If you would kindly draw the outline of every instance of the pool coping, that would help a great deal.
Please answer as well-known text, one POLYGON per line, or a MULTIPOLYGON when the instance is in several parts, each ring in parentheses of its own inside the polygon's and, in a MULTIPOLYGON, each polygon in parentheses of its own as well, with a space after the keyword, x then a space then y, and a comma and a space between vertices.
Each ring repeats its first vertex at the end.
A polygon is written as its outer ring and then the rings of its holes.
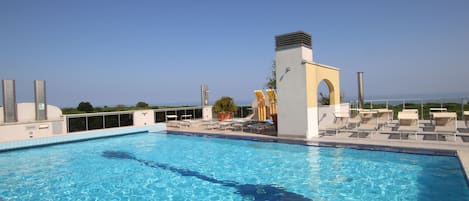
POLYGON ((165 124, 155 124, 157 125, 136 127, 120 128, 101 130, 95 130, 82 132, 72 133, 63 134, 49 137, 37 138, 23 140, 4 142, 0 142, 0 153, 22 149, 26 149, 53 145, 70 143, 91 140, 111 137, 128 135, 140 133, 145 132, 158 132, 166 129, 165 124))
POLYGON ((446 149, 426 148, 414 148, 398 146, 382 145, 373 145, 360 143, 352 144, 348 143, 330 142, 315 142, 304 139, 296 138, 288 138, 269 136, 248 136, 229 134, 209 133, 195 132, 172 130, 165 130, 171 134, 193 136, 204 137, 208 137, 228 139, 239 140, 245 140, 263 142, 272 142, 303 145, 310 146, 330 147, 339 148, 347 148, 367 150, 378 151, 394 152, 416 154, 428 155, 451 156, 457 156, 457 150, 446 149))

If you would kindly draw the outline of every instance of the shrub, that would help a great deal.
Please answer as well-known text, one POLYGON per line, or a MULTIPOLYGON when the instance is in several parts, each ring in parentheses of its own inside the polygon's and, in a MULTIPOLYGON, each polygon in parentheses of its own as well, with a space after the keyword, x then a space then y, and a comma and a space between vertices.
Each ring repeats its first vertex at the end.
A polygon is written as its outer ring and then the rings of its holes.
POLYGON ((216 101, 213 107, 213 112, 233 113, 237 111, 237 107, 233 99, 233 98, 225 96, 222 97, 216 101))
POLYGON ((93 112, 93 110, 94 110, 92 105, 88 102, 82 102, 84 101, 80 102, 77 108, 78 111, 89 112, 93 112))

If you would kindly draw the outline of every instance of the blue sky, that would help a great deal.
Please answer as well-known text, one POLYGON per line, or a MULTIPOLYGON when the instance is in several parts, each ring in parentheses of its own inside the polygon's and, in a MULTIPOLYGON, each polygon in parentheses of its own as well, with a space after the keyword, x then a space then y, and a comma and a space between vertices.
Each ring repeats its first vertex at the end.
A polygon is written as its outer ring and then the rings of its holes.
POLYGON ((297 1, 127 1, 113 0, 51 1, 1 0, 0 7, 0 79, 16 79, 17 102, 33 101, 33 79, 46 79, 48 103, 60 106, 75 106, 81 101, 89 101, 94 105, 134 104, 140 100, 153 104, 184 103, 199 103, 199 88, 202 83, 209 84, 211 101, 223 95, 231 96, 241 103, 254 98, 253 89, 263 89, 274 58, 274 35, 300 30, 310 33, 313 38, 314 61, 341 68, 341 88, 347 98, 355 97, 357 89, 356 72, 364 71, 365 95, 369 97, 400 94, 431 94, 454 93, 469 95, 469 1, 464 0, 366 1, 297 1))

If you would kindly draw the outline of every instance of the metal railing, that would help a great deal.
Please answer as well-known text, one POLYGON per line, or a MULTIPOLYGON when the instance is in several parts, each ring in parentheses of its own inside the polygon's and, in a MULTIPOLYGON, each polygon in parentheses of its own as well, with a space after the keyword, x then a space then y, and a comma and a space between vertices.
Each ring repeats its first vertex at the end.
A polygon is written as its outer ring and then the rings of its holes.
POLYGON ((66 115, 67 132, 72 132, 92 130, 98 129, 118 127, 129 126, 133 125, 133 111, 121 111, 119 112, 106 112, 92 113, 80 114, 66 115))
MULTIPOLYGON (((448 112, 456 112, 459 120, 464 119, 464 111, 469 111, 469 106, 468 102, 469 98, 464 97, 462 98, 432 98, 398 99, 388 99, 366 100, 364 102, 363 109, 388 109, 393 110, 395 120, 399 111, 406 109, 417 109, 419 114, 419 120, 426 120, 430 119, 430 113, 432 109, 438 108, 444 110, 448 112)), ((358 109, 358 100, 354 100, 350 102, 351 113, 355 113, 358 109)))
POLYGON ((153 122, 157 123, 166 122, 167 120, 166 116, 171 115, 177 115, 177 120, 181 120, 183 119, 183 115, 190 115, 190 119, 201 119, 202 117, 202 109, 201 105, 196 107, 189 107, 175 108, 171 108, 157 109, 153 110, 155 114, 155 121, 153 122))
MULTIPOLYGON (((134 111, 119 111, 117 112, 109 112, 89 113, 79 114, 65 115, 66 119, 67 127, 67 132, 73 132, 84 131, 109 128, 126 126, 130 126, 134 125, 134 111)), ((187 119, 202 119, 202 106, 197 106, 195 107, 183 107, 171 108, 153 109, 154 115, 154 122, 157 123, 165 122, 169 119, 165 118, 169 115, 177 115, 177 120, 182 120, 184 116, 186 120, 187 119)), ((239 106, 237 111, 233 116, 237 118, 242 118, 247 116, 252 113, 251 106, 239 106)), ((211 115, 216 119, 216 112, 211 115)))

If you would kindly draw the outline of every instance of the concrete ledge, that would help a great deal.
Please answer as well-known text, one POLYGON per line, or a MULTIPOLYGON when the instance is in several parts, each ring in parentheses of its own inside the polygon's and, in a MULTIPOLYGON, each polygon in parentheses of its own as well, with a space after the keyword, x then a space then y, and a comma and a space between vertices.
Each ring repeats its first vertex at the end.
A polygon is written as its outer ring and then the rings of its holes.
POLYGON ((367 144, 353 143, 327 142, 321 142, 308 140, 300 138, 294 138, 282 136, 281 137, 269 136, 251 136, 231 134, 205 133, 184 131, 168 130, 169 134, 184 135, 190 136, 207 137, 230 139, 239 140, 246 140, 264 142, 273 142, 311 146, 327 147, 344 148, 359 149, 377 151, 395 152, 417 154, 430 155, 453 156, 457 156, 456 150, 447 149, 429 148, 419 148, 399 146, 377 145, 367 144))
POLYGON ((468 183, 469 186, 469 152, 459 151, 457 152, 460 163, 465 174, 466 180, 468 183))
POLYGON ((39 138, 18 141, 6 142, 0 143, 0 152, 29 148, 43 146, 81 141, 117 136, 147 132, 157 132, 166 130, 166 124, 156 124, 158 125, 150 126, 134 127, 120 128, 100 130, 91 131, 65 134, 58 136, 39 138))

